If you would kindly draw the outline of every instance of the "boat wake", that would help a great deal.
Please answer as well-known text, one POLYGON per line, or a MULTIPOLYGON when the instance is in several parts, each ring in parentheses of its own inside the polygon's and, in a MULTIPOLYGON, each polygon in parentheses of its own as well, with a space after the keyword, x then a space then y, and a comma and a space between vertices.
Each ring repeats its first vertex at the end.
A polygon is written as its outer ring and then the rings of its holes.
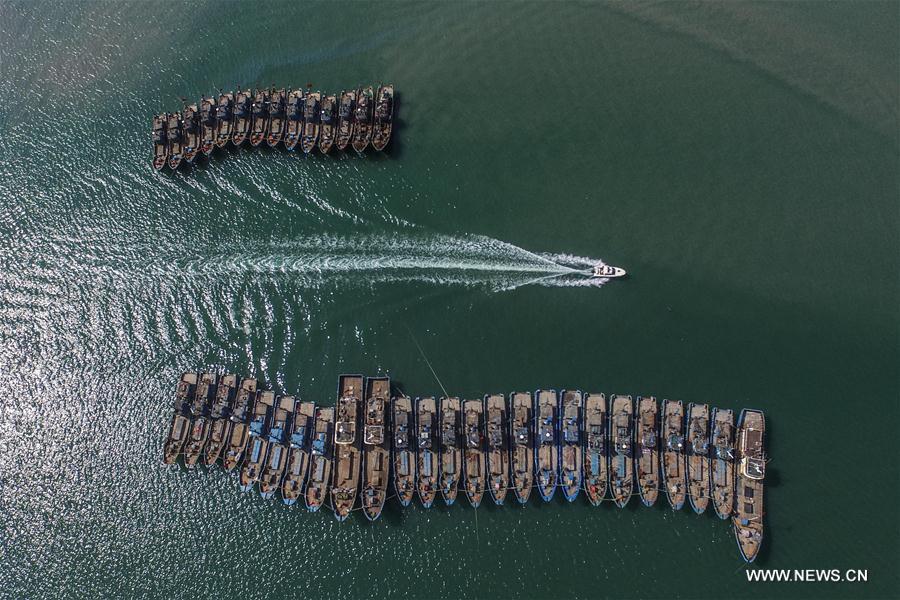
POLYGON ((604 265, 602 260, 563 254, 537 253, 485 236, 451 236, 447 235, 413 236, 399 233, 391 236, 368 234, 352 237, 317 235, 259 247, 231 247, 215 253, 174 259, 177 270, 191 276, 203 275, 232 276, 250 275, 271 276, 287 275, 302 284, 315 285, 329 281, 351 279, 360 283, 414 281, 440 285, 485 286, 497 290, 511 290, 525 285, 599 287, 609 280, 588 276, 594 267, 604 265))

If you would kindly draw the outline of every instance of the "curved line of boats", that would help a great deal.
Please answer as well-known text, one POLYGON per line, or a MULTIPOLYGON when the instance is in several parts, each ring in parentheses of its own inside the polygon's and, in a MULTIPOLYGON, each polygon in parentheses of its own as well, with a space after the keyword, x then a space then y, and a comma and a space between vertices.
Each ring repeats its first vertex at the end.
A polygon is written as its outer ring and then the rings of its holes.
POLYGON ((186 104, 181 112, 156 114, 152 121, 153 165, 156 171, 168 167, 175 171, 183 163, 192 164, 201 156, 210 156, 215 148, 223 148, 229 144, 238 147, 248 142, 254 148, 264 143, 273 148, 281 144, 292 152, 298 147, 308 155, 316 146, 325 155, 334 147, 342 152, 349 146, 362 154, 370 144, 378 152, 386 148, 392 135, 394 110, 394 87, 389 84, 379 86, 375 92, 372 86, 342 91, 338 96, 300 89, 262 89, 220 93, 218 97, 202 97, 199 103, 186 104))
POLYGON ((294 505, 301 497, 310 512, 329 505, 340 522, 359 508, 370 521, 378 518, 390 493, 407 507, 417 495, 422 506, 430 507, 439 495, 448 506, 454 504, 460 489, 476 509, 487 492, 494 503, 502 506, 511 490, 518 504, 527 504, 534 487, 544 501, 551 501, 558 487, 570 503, 583 491, 593 506, 609 498, 622 508, 637 494, 644 505, 652 506, 663 489, 672 509, 681 510, 687 498, 695 513, 703 513, 711 503, 718 517, 731 520, 743 558, 749 562, 757 556, 763 536, 763 481, 765 473, 765 417, 760 410, 743 409, 736 423, 733 411, 692 403, 685 408, 681 401, 663 400, 661 407, 655 398, 605 394, 553 389, 487 395, 482 399, 392 397, 389 377, 339 376, 335 407, 325 407, 260 388, 257 379, 210 373, 184 373, 177 384, 173 414, 164 448, 164 463, 173 465, 181 455, 188 469, 200 462, 210 467, 221 459, 226 471, 238 470, 241 490, 249 491, 257 484, 262 497, 271 498, 279 491, 285 504, 294 505))

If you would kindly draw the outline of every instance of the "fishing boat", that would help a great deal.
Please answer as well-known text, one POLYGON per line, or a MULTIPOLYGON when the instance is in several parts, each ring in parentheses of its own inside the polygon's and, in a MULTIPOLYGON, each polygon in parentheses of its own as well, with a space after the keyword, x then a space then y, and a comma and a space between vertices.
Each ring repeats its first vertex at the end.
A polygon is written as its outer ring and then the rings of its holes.
POLYGON ((726 409, 712 408, 712 432, 711 441, 714 451, 711 467, 712 498, 716 513, 722 519, 726 519, 731 515, 734 505, 734 491, 735 485, 734 462, 735 457, 734 448, 734 416, 733 411, 726 409))
POLYGON ((314 435, 311 445, 311 459, 309 473, 309 480, 304 493, 305 505, 310 512, 316 512, 325 503, 329 490, 333 458, 333 434, 335 415, 335 407, 317 408, 316 413, 314 435))
POLYGON ((545 502, 550 502, 555 492, 558 481, 558 462, 557 424, 558 398, 555 390, 536 390, 535 395, 537 421, 536 419, 535 452, 535 471, 539 493, 545 502))
POLYGON ((664 400, 663 405, 662 440, 665 445, 663 453, 662 475, 667 497, 671 506, 675 510, 679 510, 683 507, 686 496, 686 484, 684 450, 684 435, 683 430, 684 418, 683 409, 681 401, 664 400))
POLYGON ((697 514, 702 514, 706 509, 710 500, 709 445, 709 407, 705 404, 690 403, 688 409, 688 420, 687 429, 688 435, 686 451, 687 459, 688 494, 691 506, 697 514))
POLYGON ((270 94, 268 90, 258 89, 254 95, 251 110, 251 120, 249 136, 251 147, 258 147, 267 137, 268 130, 270 103, 270 94))
POLYGON ((294 417, 290 425, 289 434, 289 445, 287 463, 282 488, 282 498, 284 503, 289 506, 295 504, 303 492, 309 468, 312 435, 314 430, 315 406, 314 402, 298 402, 295 408, 294 417))
POLYGON ((627 504, 632 494, 634 477, 633 468, 633 402, 631 396, 621 395, 613 395, 611 400, 610 427, 612 438, 614 455, 612 456, 611 473, 611 488, 614 501, 621 508, 627 504))
POLYGON ((174 412, 171 420, 168 434, 164 445, 163 462, 167 465, 174 464, 184 445, 190 425, 189 402, 194 396, 199 376, 195 373, 183 373, 177 385, 173 405, 174 412))
POLYGON ((209 432, 209 421, 212 398, 216 390, 218 377, 215 373, 202 373, 190 408, 192 419, 191 429, 184 450, 184 464, 191 470, 198 462, 206 443, 209 432))
POLYGON ((390 379, 386 377, 371 377, 366 379, 363 446, 363 461, 362 502, 363 512, 370 521, 378 519, 382 512, 387 495, 390 467, 390 440, 386 430, 387 415, 390 396, 390 379))
POLYGON ((177 170, 181 163, 183 158, 183 131, 181 118, 181 114, 177 112, 168 114, 166 126, 167 154, 167 159, 170 169, 177 170))
POLYGON ((301 148, 306 155, 313 150, 318 139, 320 128, 320 111, 321 93, 317 91, 307 93, 305 103, 301 141, 301 148))
POLYGON ((288 95, 287 106, 286 124, 284 136, 284 144, 286 149, 291 151, 295 150, 296 146, 300 139, 302 133, 303 123, 303 116, 305 104, 305 92, 301 89, 296 90, 291 90, 288 95))
POLYGON ((584 427, 585 431, 585 458, 584 469, 585 491, 591 504, 595 506, 599 505, 605 497, 608 485, 607 412, 606 398, 604 394, 588 394, 585 401, 584 427))
POLYGON ((267 390, 259 393, 253 407, 249 428, 249 442, 240 473, 239 481, 240 489, 245 492, 250 491, 258 480, 261 474, 266 459, 269 441, 267 436, 268 430, 272 422, 275 400, 275 393, 267 390))
POLYGON ((371 141, 372 135, 373 105, 374 100, 372 87, 368 86, 357 91, 356 96, 356 108, 354 114, 354 130, 352 138, 352 146, 357 152, 362 153, 371 141))
POLYGON ((222 92, 219 96, 215 106, 217 124, 215 142, 216 147, 221 148, 225 147, 231 138, 234 114, 234 94, 230 92, 222 92))
POLYGON ((268 450, 264 468, 259 480, 261 496, 265 499, 271 499, 281 486, 289 452, 287 435, 288 429, 293 420, 296 402, 296 397, 288 395, 277 397, 275 404, 273 420, 268 432, 268 450))
POLYGON ((344 151, 353 137, 355 121, 354 120, 356 104, 356 90, 345 91, 341 92, 339 101, 338 116, 338 123, 335 143, 339 151, 344 151))
POLYGON ((250 90, 243 91, 238 89, 235 98, 233 109, 232 142, 234 146, 241 146, 246 140, 250 133, 253 114, 252 109, 253 105, 252 96, 250 90))
POLYGON ((440 446, 440 486, 442 496, 447 507, 455 503, 458 492, 458 485, 462 464, 462 449, 459 441, 460 425, 460 401, 458 397, 445 398, 441 398, 440 405, 441 433, 440 446))
POLYGON ((527 504, 534 482, 534 443, 532 430, 533 426, 533 400, 530 392, 515 392, 510 394, 511 411, 510 416, 510 429, 513 440, 511 451, 511 470, 512 486, 519 504, 527 504))
POLYGON ((214 465, 219 458, 225 445, 229 419, 236 394, 238 379, 236 375, 227 374, 220 378, 213 403, 210 412, 210 421, 208 438, 203 457, 203 463, 207 466, 214 465))
POLYGON ((287 94, 285 89, 282 88, 272 93, 269 116, 267 140, 269 147, 275 148, 282 141, 285 131, 286 109, 287 94))
POLYGON ((583 393, 579 390, 563 390, 561 394, 560 407, 561 421, 560 444, 560 485, 566 499, 571 502, 576 499, 582 487, 583 457, 581 441, 581 435, 583 404, 583 393))
POLYGON ((638 397, 637 404, 638 410, 636 439, 638 447, 638 455, 636 459, 636 468, 639 491, 642 502, 646 506, 652 506, 657 500, 660 483, 659 478, 659 445, 658 438, 659 424, 658 405, 655 397, 638 397))
POLYGON ((355 504, 360 482, 361 460, 360 436, 356 435, 359 423, 359 413, 364 380, 362 375, 345 375, 339 377, 334 440, 335 444, 335 466, 331 494, 332 505, 335 517, 339 521, 345 521, 355 504))
POLYGON ((590 271, 591 277, 607 279, 624 277, 628 274, 625 269, 608 265, 602 264, 594 266, 592 270, 590 271))
POLYGON ((218 123, 216 107, 214 98, 203 96, 200 102, 200 150, 203 155, 208 157, 212 152, 215 147, 216 143, 218 123))
POLYGON ((464 488, 470 504, 475 508, 479 506, 483 496, 485 484, 485 475, 483 434, 484 428, 483 423, 484 409, 482 400, 466 400, 463 404, 463 422, 465 439, 464 462, 464 488))
POLYGON ((199 110, 196 104, 190 104, 184 108, 182 117, 183 133, 184 137, 183 156, 184 161, 189 164, 193 164, 200 150, 201 142, 201 131, 199 110))
POLYGON ((168 115, 164 113, 153 116, 152 127, 152 139, 154 151, 153 166, 158 171, 163 169, 166 165, 168 154, 168 148, 166 127, 167 123, 168 115))
POLYGON ((758 554, 763 538, 763 522, 764 514, 763 497, 766 462, 765 447, 765 416, 760 410, 743 409, 738 424, 736 457, 738 462, 736 489, 736 499, 732 521, 736 539, 743 557, 748 562, 752 562, 758 554))
POLYGON ((328 153, 334 143, 337 131, 338 120, 337 113, 337 101, 334 95, 326 95, 322 102, 320 114, 321 128, 318 143, 320 151, 324 154, 328 153))
POLYGON ((253 378, 243 378, 235 398, 234 405, 229 416, 227 428, 225 453, 223 457, 223 467, 227 472, 233 470, 240 462, 243 457, 249 438, 249 427, 248 420, 253 411, 257 394, 257 380, 253 378))
POLYGON ((436 429, 437 409, 436 400, 432 397, 416 399, 417 467, 416 487, 420 501, 424 508, 430 508, 434 501, 438 488, 438 477, 439 459, 437 451, 436 429))
POLYGON ((487 484, 495 504, 500 506, 504 503, 510 484, 509 478, 510 466, 509 462, 510 458, 508 439, 508 414, 505 397, 501 394, 484 395, 484 409, 486 417, 487 467, 487 484))
POLYGON ((384 150, 390 140, 392 129, 392 124, 394 105, 394 89, 393 85, 387 84, 379 87, 376 96, 376 104, 374 114, 374 118, 372 144, 374 149, 378 151, 384 150))
POLYGON ((415 472, 416 460, 415 453, 411 444, 411 435, 413 424, 413 411, 411 398, 405 397, 393 398, 391 419, 392 429, 392 459, 394 475, 394 487, 398 500, 402 506, 406 507, 411 503, 415 489, 415 472))

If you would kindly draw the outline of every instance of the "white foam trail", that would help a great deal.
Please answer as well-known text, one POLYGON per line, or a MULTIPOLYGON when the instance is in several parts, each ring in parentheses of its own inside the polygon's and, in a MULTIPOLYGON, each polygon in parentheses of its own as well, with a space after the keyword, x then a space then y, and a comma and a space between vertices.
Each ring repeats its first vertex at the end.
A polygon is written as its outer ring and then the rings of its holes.
POLYGON ((369 282, 404 281, 418 281, 441 285, 485 285, 497 289, 512 289, 534 283, 545 285, 602 285, 607 280, 583 278, 582 274, 596 265, 604 265, 602 260, 563 254, 541 254, 485 236, 413 235, 406 231, 395 235, 362 234, 356 237, 321 235, 303 237, 261 247, 236 247, 207 255, 196 255, 191 258, 172 258, 176 270, 190 276, 203 275, 289 275, 302 285, 336 279, 350 279, 369 282), (567 280, 573 278, 589 283, 580 284, 567 280))

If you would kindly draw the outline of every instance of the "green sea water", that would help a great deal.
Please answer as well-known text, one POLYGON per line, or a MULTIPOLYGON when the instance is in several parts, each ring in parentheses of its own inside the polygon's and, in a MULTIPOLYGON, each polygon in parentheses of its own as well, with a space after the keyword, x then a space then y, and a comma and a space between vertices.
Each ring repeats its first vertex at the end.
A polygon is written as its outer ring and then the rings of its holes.
POLYGON ((896 462, 900 384, 900 214, 898 210, 900 19, 897 3, 405 3, 0 2, 0 597, 307 598, 900 597, 900 472, 896 462), (339 372, 386 374, 411 397, 444 394, 425 357, 448 393, 466 398, 547 387, 643 395, 766 411, 769 436, 765 542, 754 568, 868 570, 868 583, 748 583, 729 524, 685 509, 591 506, 583 499, 497 508, 389 506, 374 525, 358 514, 344 523, 239 492, 235 477, 216 469, 163 468, 161 450, 178 373, 206 368, 257 376, 276 389, 330 406, 339 372), (155 173, 150 166, 149 117, 223 86, 306 86, 330 90, 391 81, 399 92, 396 133, 390 153, 307 157, 269 149, 220 151, 189 171, 155 173), (627 268, 631 277, 599 286, 559 275, 559 261, 583 265, 601 261, 627 268))

